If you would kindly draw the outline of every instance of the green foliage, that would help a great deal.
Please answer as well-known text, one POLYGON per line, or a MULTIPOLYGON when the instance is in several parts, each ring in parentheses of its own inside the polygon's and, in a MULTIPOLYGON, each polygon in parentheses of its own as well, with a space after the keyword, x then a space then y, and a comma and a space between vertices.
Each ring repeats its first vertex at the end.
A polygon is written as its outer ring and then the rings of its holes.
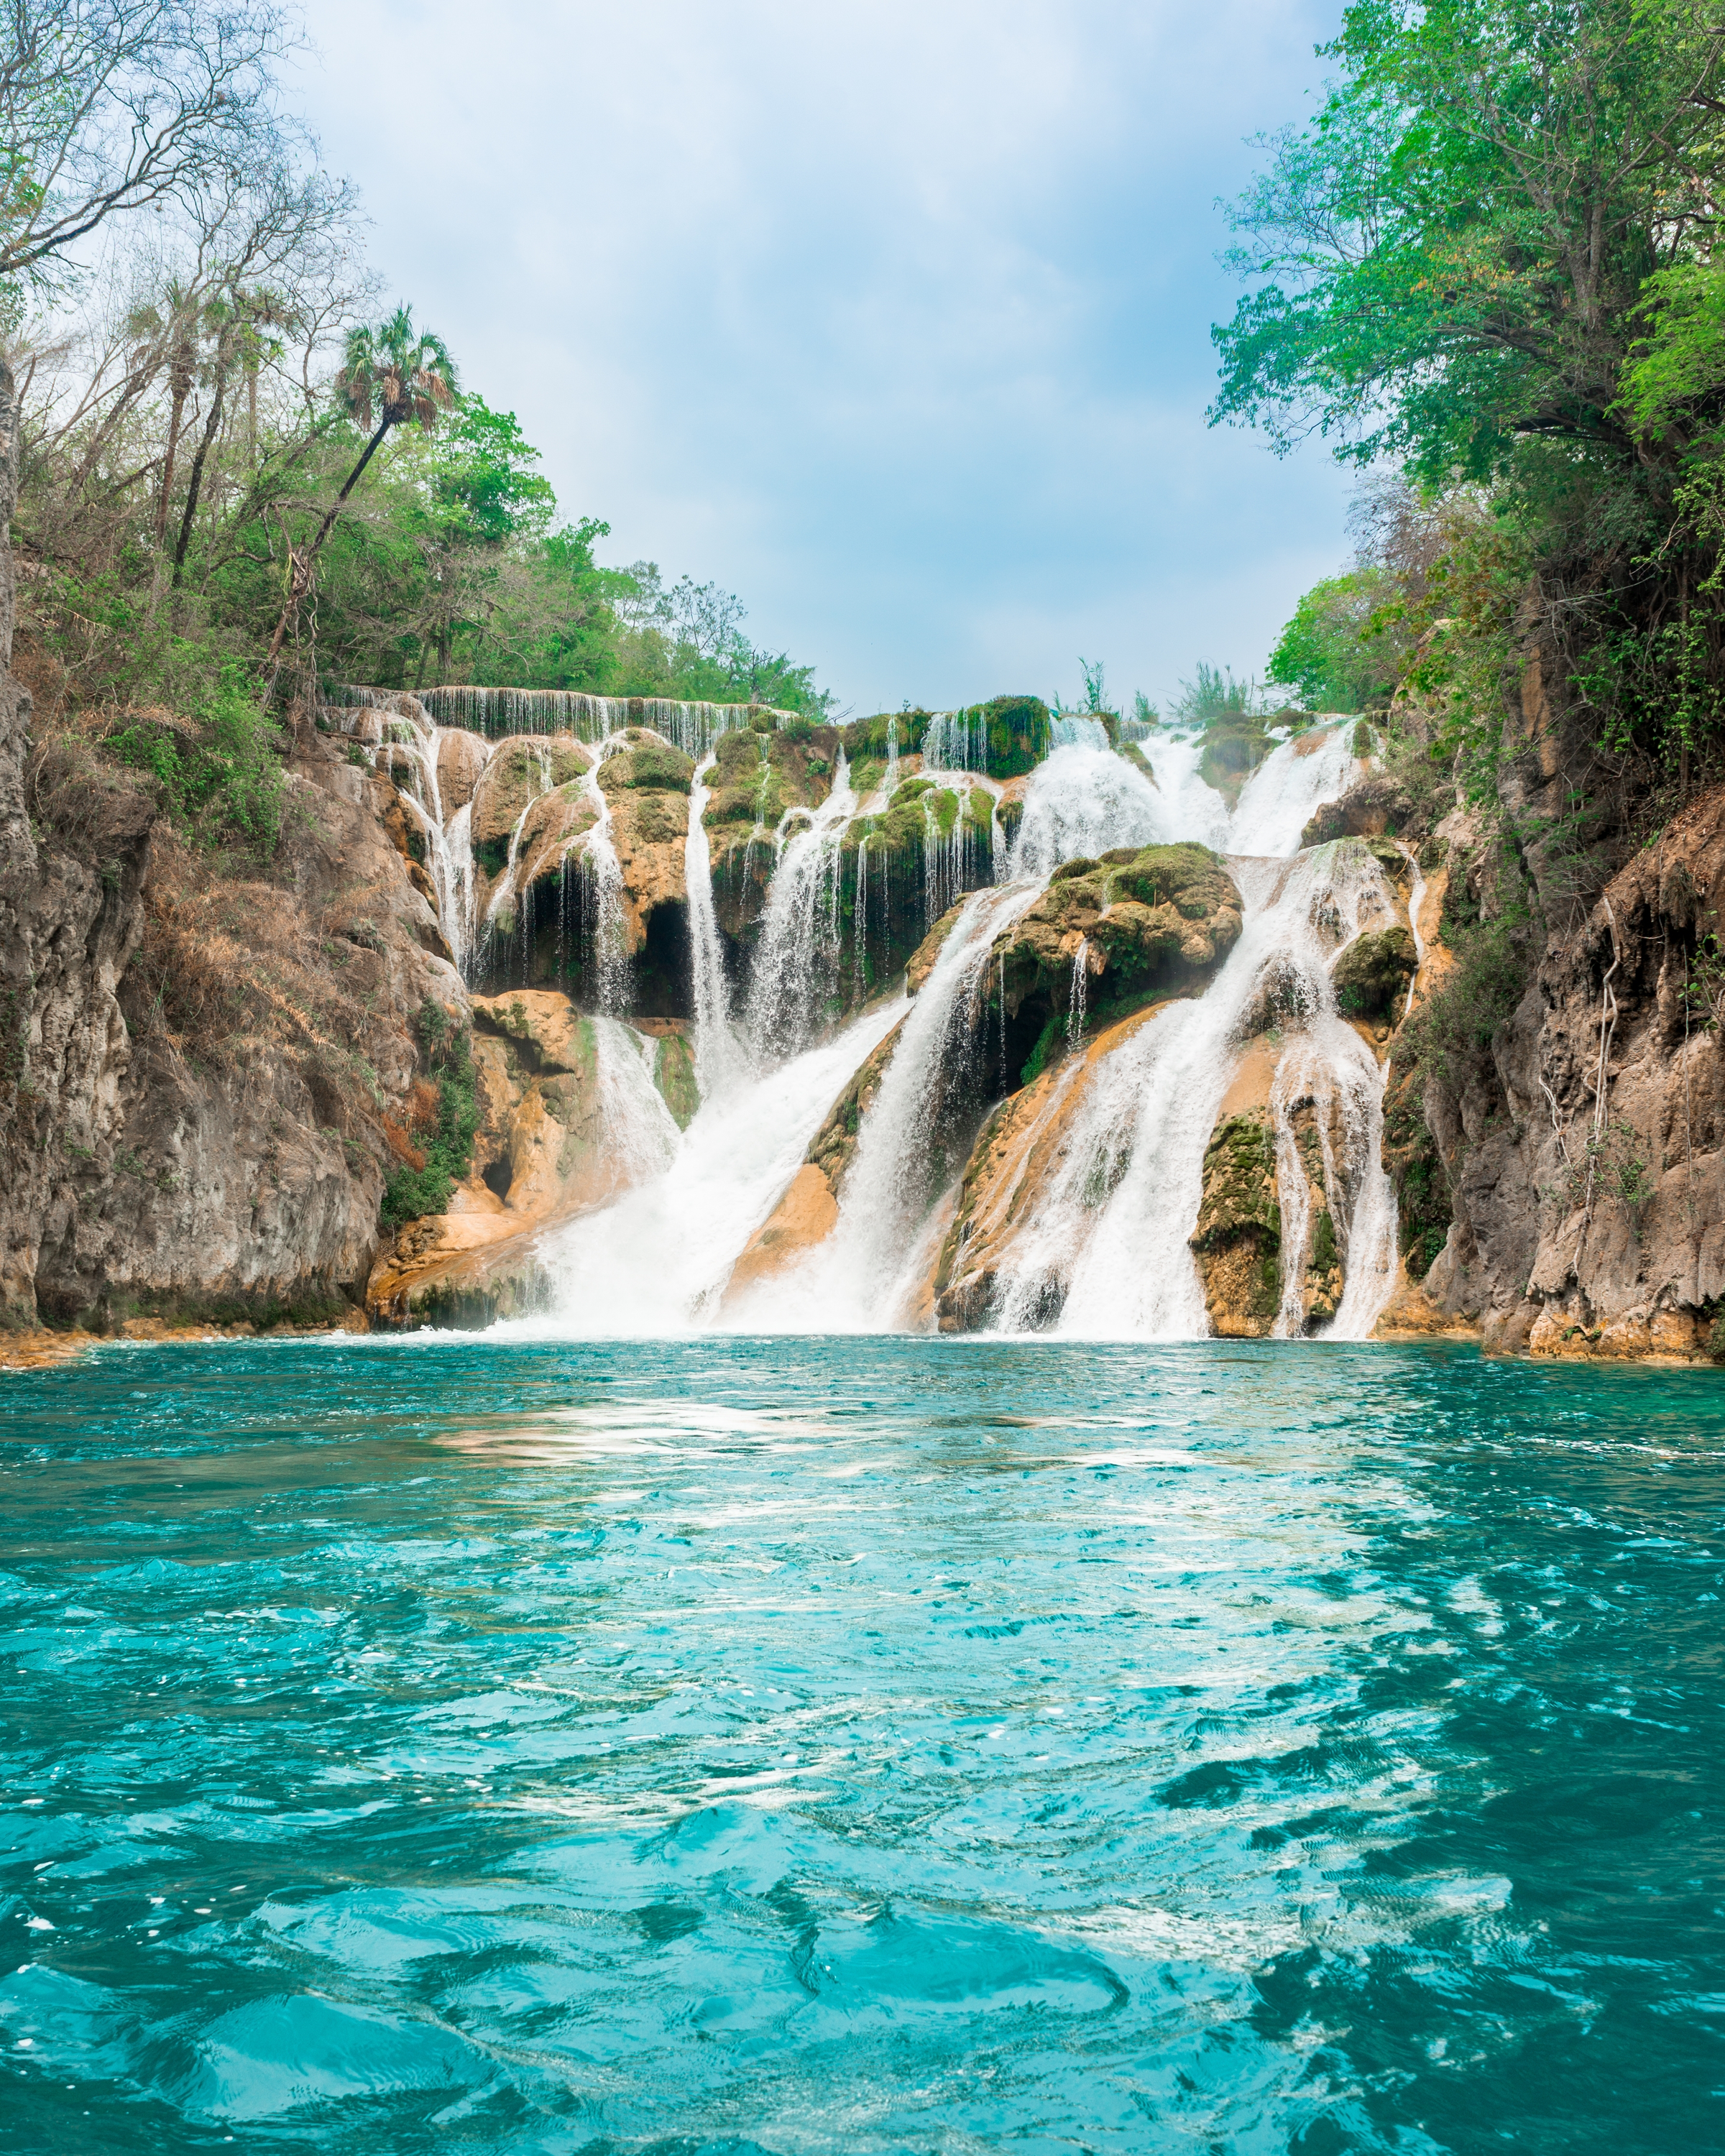
POLYGON ((444 1009, 429 1000, 423 1004, 416 1024, 423 1063, 438 1083, 438 1115, 434 1131, 423 1145, 424 1165, 417 1168, 404 1163, 386 1178, 379 1223, 388 1231, 413 1219, 445 1211, 455 1183, 467 1175, 480 1119, 476 1070, 471 1058, 470 1035, 465 1029, 454 1027, 444 1009))
POLYGON ((208 844, 234 838, 263 850, 273 848, 280 831, 285 794, 281 730, 263 710, 241 667, 230 664, 224 670, 219 688, 198 706, 196 729, 189 731, 143 715, 108 737, 106 749, 116 760, 154 776, 172 814, 192 834, 208 844))
POLYGON ((1182 680, 1173 716, 1182 723, 1198 724, 1256 716, 1263 708, 1263 699, 1256 681, 1248 679, 1236 681, 1230 669, 1218 669, 1199 660, 1191 680, 1182 680))
POLYGON ((1455 932, 1455 963, 1441 983, 1422 1002, 1401 1029, 1401 1040, 1409 1060, 1455 1085, 1484 1060, 1496 1032, 1518 1005, 1532 973, 1535 954, 1526 920, 1499 917, 1455 932))
POLYGON ((1620 404, 1621 371, 1647 280, 1711 230, 1722 158, 1720 37, 1688 0, 1355 0, 1327 53, 1342 70, 1314 123, 1271 138, 1270 166, 1236 207, 1235 266, 1255 287, 1214 337, 1222 356, 1222 387, 1212 417, 1264 422, 1281 449, 1314 427, 1362 462, 1394 456, 1431 485, 1502 473, 1517 437, 1530 434, 1621 451, 1630 446, 1620 404))
POLYGON ((1382 708, 1388 705, 1396 683, 1393 650, 1384 643, 1378 608, 1391 597, 1382 573, 1364 568, 1322 581, 1302 597, 1267 663, 1270 679, 1297 692, 1307 710, 1322 712, 1346 712, 1382 708))

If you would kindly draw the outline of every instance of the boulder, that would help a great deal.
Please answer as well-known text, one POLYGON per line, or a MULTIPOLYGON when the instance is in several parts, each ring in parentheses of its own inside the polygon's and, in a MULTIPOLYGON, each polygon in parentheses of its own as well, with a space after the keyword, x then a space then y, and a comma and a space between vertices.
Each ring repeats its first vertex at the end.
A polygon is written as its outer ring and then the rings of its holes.
POLYGON ((1221 858, 1199 844, 1189 844, 1112 850, 1100 860, 1080 859, 1057 869, 1043 895, 998 938, 984 973, 988 1004, 1009 1041, 1031 1055, 1073 1016, 1075 979, 1081 958, 1086 981, 1079 1024, 1120 1014, 1132 1005, 1183 992, 1211 975, 1240 937, 1243 901, 1221 858))

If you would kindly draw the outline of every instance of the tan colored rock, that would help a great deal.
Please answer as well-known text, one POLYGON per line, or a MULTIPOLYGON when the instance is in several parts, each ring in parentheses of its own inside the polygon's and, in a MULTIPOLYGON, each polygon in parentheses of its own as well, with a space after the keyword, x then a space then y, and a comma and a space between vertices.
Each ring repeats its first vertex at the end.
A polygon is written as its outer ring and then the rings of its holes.
POLYGON ((487 871, 494 876, 502 863, 501 852, 526 809, 544 793, 577 783, 593 764, 593 750, 570 736, 546 737, 516 735, 499 742, 477 777, 473 793, 470 830, 476 859, 490 860, 487 871))
POLYGON ((470 1175, 444 1214, 410 1224, 374 1270, 367 1289, 367 1307, 384 1323, 479 1322, 529 1307, 543 1280, 538 1238, 552 1225, 613 1202, 629 1186, 629 1171, 609 1142, 603 1119, 593 1024, 560 992, 515 991, 472 999, 481 1121, 470 1175))
POLYGON ((461 728, 441 729, 437 737, 437 768, 439 792, 446 823, 471 801, 478 780, 492 752, 493 744, 480 735, 461 728))
POLYGON ((772 1215, 753 1235, 736 1263, 725 1293, 727 1304, 778 1273, 825 1240, 838 1221, 839 1204, 834 1188, 819 1167, 807 1160, 798 1170, 772 1215))

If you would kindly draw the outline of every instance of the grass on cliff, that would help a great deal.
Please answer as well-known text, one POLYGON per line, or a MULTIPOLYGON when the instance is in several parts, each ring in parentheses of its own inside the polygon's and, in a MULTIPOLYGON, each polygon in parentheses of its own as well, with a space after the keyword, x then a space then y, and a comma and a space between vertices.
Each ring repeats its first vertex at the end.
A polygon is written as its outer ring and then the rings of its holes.
POLYGON ((416 1024, 421 1054, 436 1087, 435 1123, 429 1137, 388 1176, 380 1212, 380 1225, 391 1230, 410 1220, 445 1212, 455 1184, 469 1172, 480 1118, 475 1072, 467 1029, 454 1026, 441 1007, 429 999, 422 1006, 416 1024))

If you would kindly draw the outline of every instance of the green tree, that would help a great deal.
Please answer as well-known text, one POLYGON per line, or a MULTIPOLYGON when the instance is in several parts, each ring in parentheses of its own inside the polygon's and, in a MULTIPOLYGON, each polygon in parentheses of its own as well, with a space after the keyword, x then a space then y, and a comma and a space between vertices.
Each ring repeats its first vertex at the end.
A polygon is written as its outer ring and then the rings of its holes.
POLYGON ((414 329, 410 309, 403 305, 377 328, 362 326, 349 331, 342 366, 335 381, 335 395, 362 428, 375 428, 307 547, 289 552, 289 594, 267 654, 266 665, 274 667, 287 631, 313 584, 316 558, 352 493, 391 429, 411 423, 429 432, 457 395, 455 367, 442 341, 429 331, 414 329))
POLYGON ((1393 592, 1380 572, 1364 567, 1322 581, 1301 598, 1268 661, 1270 680, 1298 693, 1306 708, 1316 711, 1357 711, 1386 706, 1395 685, 1394 654, 1383 639, 1377 617, 1379 608, 1393 600, 1393 592))
POLYGON ((1643 445, 1621 397, 1649 280, 1692 259, 1712 232, 1725 160, 1725 33, 1688 0, 1356 0, 1326 54, 1341 69, 1314 123, 1269 139, 1270 166, 1235 208, 1232 264, 1252 288, 1214 337, 1221 355, 1221 386, 1211 418, 1264 424, 1279 450, 1315 429, 1359 462, 1392 455, 1431 485, 1502 472, 1517 439, 1534 435, 1626 461, 1643 445))

